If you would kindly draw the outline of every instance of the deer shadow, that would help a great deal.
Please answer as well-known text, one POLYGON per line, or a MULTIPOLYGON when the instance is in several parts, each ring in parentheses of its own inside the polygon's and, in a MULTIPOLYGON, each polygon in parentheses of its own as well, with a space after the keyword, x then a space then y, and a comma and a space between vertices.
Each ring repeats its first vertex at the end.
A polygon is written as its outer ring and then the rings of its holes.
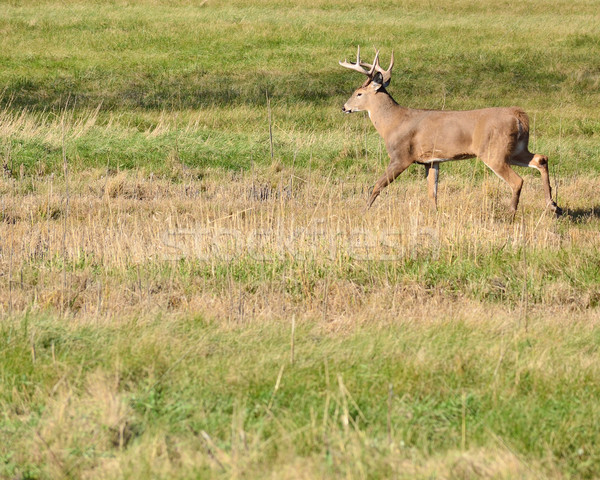
POLYGON ((579 208, 575 209, 565 208, 562 213, 561 218, 567 219, 575 223, 583 221, 586 219, 600 219, 600 205, 596 205, 589 208, 579 208))

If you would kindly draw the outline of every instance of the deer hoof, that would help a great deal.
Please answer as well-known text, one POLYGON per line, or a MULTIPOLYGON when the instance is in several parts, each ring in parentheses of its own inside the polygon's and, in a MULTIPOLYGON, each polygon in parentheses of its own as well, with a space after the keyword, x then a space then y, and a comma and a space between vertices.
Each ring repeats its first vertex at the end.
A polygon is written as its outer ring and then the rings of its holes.
POLYGON ((563 214, 563 210, 553 201, 551 201, 548 203, 548 207, 554 212, 557 217, 561 216, 563 214))
POLYGON ((556 216, 557 217, 558 217, 562 216, 563 212, 563 210, 555 204, 554 207, 554 212, 556 216))

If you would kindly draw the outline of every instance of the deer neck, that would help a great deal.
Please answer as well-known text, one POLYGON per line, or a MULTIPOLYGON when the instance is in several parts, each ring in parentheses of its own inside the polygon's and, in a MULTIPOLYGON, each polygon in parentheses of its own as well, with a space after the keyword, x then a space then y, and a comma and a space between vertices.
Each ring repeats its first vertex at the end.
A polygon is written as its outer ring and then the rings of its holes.
POLYGON ((374 126, 380 135, 385 139, 389 131, 393 129, 398 119, 398 112, 402 109, 388 93, 384 90, 379 90, 373 97, 370 106, 368 110, 369 116, 374 126))

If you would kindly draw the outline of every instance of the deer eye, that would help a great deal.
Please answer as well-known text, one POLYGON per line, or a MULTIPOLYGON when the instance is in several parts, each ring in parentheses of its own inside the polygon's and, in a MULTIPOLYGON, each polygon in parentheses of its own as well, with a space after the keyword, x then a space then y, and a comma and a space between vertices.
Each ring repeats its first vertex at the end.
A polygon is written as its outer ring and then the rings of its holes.
POLYGON ((358 93, 357 96, 358 97, 362 96, 363 94, 362 93, 358 93))

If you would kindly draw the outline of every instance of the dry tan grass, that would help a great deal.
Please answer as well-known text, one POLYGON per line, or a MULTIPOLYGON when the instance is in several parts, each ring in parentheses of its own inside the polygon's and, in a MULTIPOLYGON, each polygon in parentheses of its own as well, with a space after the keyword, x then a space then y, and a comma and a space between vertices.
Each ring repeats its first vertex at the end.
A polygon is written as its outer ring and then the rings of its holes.
POLYGON ((76 139, 84 135, 95 127, 101 107, 99 104, 96 108, 79 111, 76 117, 73 110, 65 110, 58 114, 53 114, 45 112, 31 112, 26 109, 18 110, 7 108, 0 109, 0 137, 18 139, 34 139, 55 147, 60 147, 64 139, 76 139))
POLYGON ((47 465, 51 476, 55 478, 69 476, 69 472, 77 465, 81 469, 81 459, 74 460, 71 451, 78 450, 82 452, 88 451, 117 449, 124 450, 134 434, 131 429, 132 412, 123 393, 119 393, 119 379, 117 374, 110 379, 103 371, 88 376, 84 395, 75 395, 72 387, 66 382, 56 385, 57 393, 53 394, 41 419, 32 443, 33 455, 39 463, 47 465))
MULTIPOLYGON (((242 175, 215 172, 200 180, 183 177, 182 183, 144 177, 139 173, 84 172, 70 178, 68 200, 64 181, 52 177, 3 179, 0 229, 2 310, 6 312, 55 310, 72 315, 100 317, 165 311, 176 313, 203 311, 211 316, 242 319, 271 318, 295 312, 310 317, 356 321, 360 318, 395 318, 411 304, 426 313, 442 304, 466 302, 467 297, 442 280, 435 286, 411 275, 399 281, 383 271, 371 272, 374 259, 387 265, 419 258, 444 264, 466 259, 476 263, 480 257, 502 251, 513 252, 524 246, 529 255, 546 254, 567 249, 596 249, 598 244, 597 218, 591 215, 557 220, 544 210, 537 177, 528 178, 519 215, 513 223, 508 218, 504 201, 508 196, 505 186, 493 177, 478 185, 464 185, 464 178, 448 177, 441 183, 439 212, 429 209, 424 181, 401 180, 390 188, 369 212, 363 206, 368 178, 324 177, 288 169, 265 169, 242 175), (182 277, 173 271, 206 269, 213 274, 182 277), (261 270, 265 281, 257 281, 256 270, 261 270), (354 276, 371 279, 356 283, 354 276), (219 282, 210 278, 226 277, 219 282)), ((558 278, 534 308, 584 309, 597 302, 598 290, 577 288, 565 278, 558 278)), ((579 178, 560 186, 562 202, 573 209, 580 208, 595 187, 596 180, 579 178)), ((480 289, 501 294, 507 287, 505 279, 483 278, 480 289)), ((525 260, 515 265, 536 281, 536 270, 527 271, 525 260)))

